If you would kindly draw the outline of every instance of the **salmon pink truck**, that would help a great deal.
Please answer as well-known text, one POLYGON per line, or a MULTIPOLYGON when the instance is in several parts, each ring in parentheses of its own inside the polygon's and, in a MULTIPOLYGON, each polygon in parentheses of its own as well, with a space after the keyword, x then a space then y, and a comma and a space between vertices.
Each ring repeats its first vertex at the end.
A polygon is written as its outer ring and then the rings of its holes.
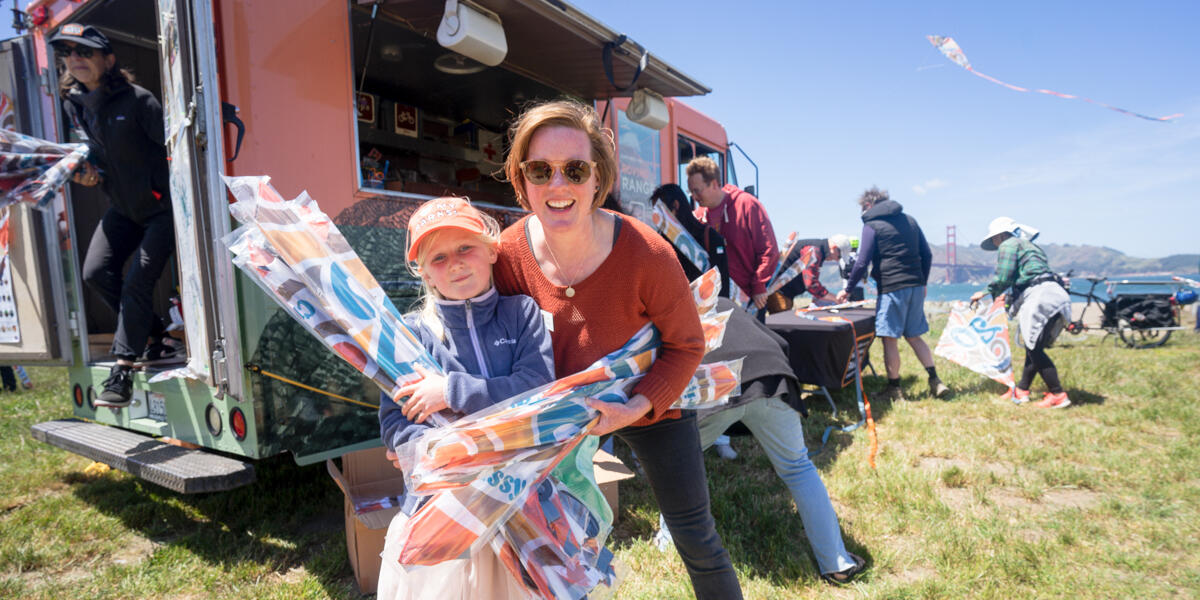
POLYGON ((119 59, 162 102, 177 250, 153 294, 157 314, 170 315, 186 354, 173 361, 144 362, 134 374, 134 403, 120 410, 93 405, 115 359, 109 352, 117 318, 80 279, 83 254, 108 202, 97 189, 70 184, 48 211, 16 206, 12 216, 12 307, 19 321, 19 340, 0 343, 0 360, 6 364, 65 366, 69 371, 69 394, 75 417, 34 425, 33 437, 183 493, 221 491, 254 481, 254 460, 289 452, 302 465, 380 446, 375 385, 333 354, 234 268, 221 240, 232 228, 222 176, 265 175, 289 199, 306 190, 332 218, 401 311, 412 302, 419 286, 403 262, 407 218, 424 199, 444 195, 464 195, 508 225, 522 216, 509 185, 498 177, 509 121, 531 101, 567 97, 594 103, 615 135, 621 167, 616 197, 627 213, 650 220, 649 193, 660 184, 680 181, 687 161, 702 154, 715 158, 733 181, 731 146, 722 125, 677 100, 711 90, 632 39, 561 0, 33 0, 26 9, 28 32, 0 46, 0 89, 17 109, 13 126, 45 140, 76 141, 72 128, 64 121, 57 82, 60 71, 48 42, 63 25, 77 22, 95 26, 109 38, 119 59))

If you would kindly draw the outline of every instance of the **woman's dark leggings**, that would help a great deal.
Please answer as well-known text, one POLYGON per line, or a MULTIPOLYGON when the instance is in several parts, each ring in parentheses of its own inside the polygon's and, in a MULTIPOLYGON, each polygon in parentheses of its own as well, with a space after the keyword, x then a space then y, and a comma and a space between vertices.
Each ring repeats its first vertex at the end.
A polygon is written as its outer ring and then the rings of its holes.
POLYGON ((639 459, 678 551, 688 571, 696 599, 737 600, 743 597, 729 554, 724 548, 711 513, 708 486, 694 411, 684 411, 684 417, 677 419, 666 419, 644 427, 625 427, 614 434, 632 448, 639 459))
POLYGON ((155 284, 175 250, 174 225, 171 211, 164 211, 152 216, 142 223, 135 222, 110 208, 103 217, 91 239, 82 270, 83 278, 119 316, 113 340, 112 355, 131 360, 139 356, 145 348, 148 336, 161 337, 165 331, 162 321, 153 311, 152 297, 155 284), (122 273, 124 263, 133 256, 128 272, 122 273))
POLYGON ((1063 392, 1056 367, 1045 351, 1046 344, 1044 339, 1039 339, 1032 350, 1027 350, 1022 375, 1016 386, 1023 390, 1029 390, 1035 374, 1040 374, 1050 393, 1058 394, 1063 392))

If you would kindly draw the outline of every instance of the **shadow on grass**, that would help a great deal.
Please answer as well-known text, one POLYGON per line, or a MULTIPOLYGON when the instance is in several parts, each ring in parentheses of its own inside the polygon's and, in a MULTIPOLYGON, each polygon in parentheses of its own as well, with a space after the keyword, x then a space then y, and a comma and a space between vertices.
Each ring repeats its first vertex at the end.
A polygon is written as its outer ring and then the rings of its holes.
MULTIPOLYGON (((712 513, 724 545, 739 573, 783 587, 796 585, 823 586, 817 564, 789 490, 776 474, 768 458, 753 437, 739 437, 734 444, 739 455, 735 460, 723 460, 710 451, 704 453, 712 513)), ((659 510, 651 489, 644 476, 640 475, 621 483, 619 514, 609 541, 614 550, 634 542, 652 542, 658 527, 659 510)), ((848 435, 832 436, 825 452, 813 460, 817 464, 829 462, 852 442, 848 435)), ((863 545, 843 532, 846 548, 872 562, 863 545)), ((616 443, 615 452, 627 464, 633 464, 629 450, 623 443, 616 443)))
POLYGON ((182 495, 132 477, 90 479, 74 474, 65 478, 77 497, 159 545, 186 549, 213 567, 228 572, 243 564, 255 564, 280 575, 301 567, 316 578, 332 598, 355 598, 359 597, 346 556, 342 493, 331 481, 323 468, 317 466, 299 467, 286 455, 258 461, 255 465, 258 482, 230 491, 208 494, 182 495))
POLYGON ((1072 405, 1103 405, 1106 400, 1105 396, 1079 389, 1066 389, 1067 393, 1072 405))

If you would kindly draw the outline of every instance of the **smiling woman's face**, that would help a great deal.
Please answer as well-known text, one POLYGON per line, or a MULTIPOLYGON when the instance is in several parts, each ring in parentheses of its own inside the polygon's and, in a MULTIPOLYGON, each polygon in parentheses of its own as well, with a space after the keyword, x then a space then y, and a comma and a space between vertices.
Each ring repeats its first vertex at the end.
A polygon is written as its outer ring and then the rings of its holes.
MULTIPOLYGON (((555 168, 548 182, 541 185, 532 184, 527 178, 524 184, 524 193, 531 211, 536 215, 547 232, 568 232, 590 224, 589 220, 594 210, 594 202, 597 191, 596 169, 592 169, 588 178, 580 183, 574 184, 567 180, 561 168, 555 168)), ((591 144, 587 134, 583 130, 561 126, 549 126, 539 129, 532 135, 525 160, 544 160, 560 166, 570 160, 592 161, 591 144)))

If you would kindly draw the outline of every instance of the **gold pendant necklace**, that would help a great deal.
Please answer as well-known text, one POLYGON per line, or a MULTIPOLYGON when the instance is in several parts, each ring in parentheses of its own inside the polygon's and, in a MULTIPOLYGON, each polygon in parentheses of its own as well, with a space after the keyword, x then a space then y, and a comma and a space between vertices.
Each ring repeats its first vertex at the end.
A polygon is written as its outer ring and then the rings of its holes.
MULTIPOLYGON (((545 235, 545 231, 543 227, 543 236, 546 247, 549 252, 553 262, 561 275, 565 278, 567 274, 566 273, 559 263, 548 239, 545 235)), ((574 278, 567 282, 567 284, 564 293, 567 298, 573 298, 576 293, 573 286, 574 278)), ((592 237, 594 240, 594 222, 593 226, 588 229, 592 233, 592 237)))

